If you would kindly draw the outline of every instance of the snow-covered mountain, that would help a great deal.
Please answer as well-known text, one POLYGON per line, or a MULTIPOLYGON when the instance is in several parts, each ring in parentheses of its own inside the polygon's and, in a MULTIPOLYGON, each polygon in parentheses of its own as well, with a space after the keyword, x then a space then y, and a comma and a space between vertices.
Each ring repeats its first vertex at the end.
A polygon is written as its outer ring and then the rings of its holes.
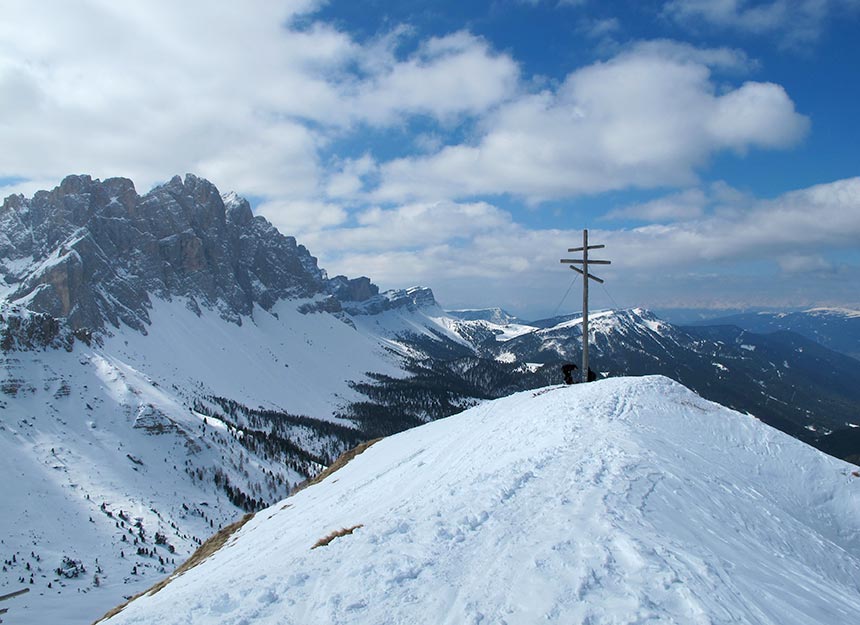
POLYGON ((96 613, 144 587, 185 558, 207 536, 246 511, 278 500, 345 450, 371 437, 374 425, 339 415, 364 397, 354 386, 371 380, 369 373, 395 380, 407 375, 403 359, 420 354, 397 337, 430 333, 444 315, 427 288, 381 293, 367 278, 327 277, 307 250, 251 214, 246 202, 232 195, 220 196, 210 182, 188 175, 138 197, 130 181, 72 176, 53 191, 7 198, 0 210, 0 292, 0 456, 5 476, 3 513, 0 517, 0 595, 26 586, 32 592, 11 605, 17 623, 89 623, 96 613))
POLYGON ((801 311, 781 312, 763 312, 736 314, 698 323, 697 325, 714 325, 723 324, 734 325, 750 331, 762 333, 785 330, 795 332, 820 343, 828 348, 848 355, 860 360, 860 311, 852 309, 819 307, 801 311))
MULTIPOLYGON (((638 309, 593 312, 589 323, 590 365, 603 376, 662 374, 681 382, 707 398, 736 409, 754 414, 769 424, 842 457, 860 461, 860 367, 856 360, 835 352, 794 333, 757 334, 732 326, 678 327, 661 320, 648 310, 638 309)), ((534 384, 560 381, 560 364, 581 361, 582 320, 580 315, 566 315, 558 318, 525 324, 498 325, 484 320, 455 322, 453 329, 474 345, 477 354, 505 365, 530 368, 534 384)))
POLYGON ((151 624, 460 623, 652 623, 847 624, 860 620, 860 481, 853 466, 823 454, 752 418, 709 402, 664 377, 610 379, 587 385, 547 388, 498 400, 376 443, 327 479, 265 510, 202 551, 191 567, 138 599, 106 621, 111 625, 151 624))
POLYGON ((524 321, 498 307, 490 307, 492 308, 448 310, 449 315, 455 318, 470 321, 487 321, 497 325, 518 324, 525 323, 524 321))
MULTIPOLYGON (((279 500, 354 445, 461 411, 489 399, 560 381, 559 363, 578 360, 581 324, 576 314, 529 325, 498 310, 449 314, 424 287, 381 292, 368 278, 329 277, 307 250, 249 211, 248 203, 232 194, 220 195, 211 183, 188 174, 139 196, 129 180, 71 176, 54 190, 7 198, 0 209, 0 463, 7 477, 0 526, 0 595, 26 586, 32 592, 9 605, 17 623, 83 623, 172 570, 210 534, 243 514, 279 500)), ((827 350, 793 335, 774 338, 716 329, 683 330, 640 310, 597 313, 591 325, 594 365, 608 375, 661 373, 683 381, 703 395, 752 413, 846 458, 860 452, 860 441, 842 435, 860 433, 856 411, 860 370, 827 350)))

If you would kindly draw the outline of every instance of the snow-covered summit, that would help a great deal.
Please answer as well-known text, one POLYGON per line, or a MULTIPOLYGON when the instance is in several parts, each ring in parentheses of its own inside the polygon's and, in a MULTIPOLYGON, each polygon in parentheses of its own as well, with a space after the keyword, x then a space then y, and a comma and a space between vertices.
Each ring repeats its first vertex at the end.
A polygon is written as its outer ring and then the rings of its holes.
POLYGON ((333 623, 681 623, 856 623, 860 618, 860 482, 848 464, 824 455, 754 419, 702 399, 666 377, 624 378, 517 394, 380 441, 327 479, 257 514, 218 551, 153 594, 140 597, 108 621, 112 624, 333 623), (332 539, 327 546, 312 548, 324 537, 332 539))
POLYGON ((805 310, 804 313, 812 315, 851 318, 860 318, 860 310, 841 307, 817 307, 805 310))
POLYGON ((448 310, 448 314, 458 319, 469 321, 486 321, 496 325, 504 326, 510 324, 524 324, 525 322, 499 307, 489 307, 491 308, 470 309, 448 310))

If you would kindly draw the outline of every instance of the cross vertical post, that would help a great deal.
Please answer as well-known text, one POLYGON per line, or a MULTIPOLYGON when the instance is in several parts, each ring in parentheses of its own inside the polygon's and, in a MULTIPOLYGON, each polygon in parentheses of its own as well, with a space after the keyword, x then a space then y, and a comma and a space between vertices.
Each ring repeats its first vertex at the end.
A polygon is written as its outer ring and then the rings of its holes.
POLYGON ((588 229, 583 229, 583 273, 585 277, 583 281, 582 332, 583 337, 582 342, 582 381, 587 383, 588 379, 589 362, 588 353, 589 342, 588 337, 588 290, 589 284, 588 275, 588 229))
POLYGON ((603 244, 593 245, 588 245, 588 229, 583 229, 583 247, 569 248, 567 252, 575 252, 582 251, 583 255, 582 259, 561 259, 561 263, 570 264, 570 268, 583 276, 582 339, 582 381, 587 383, 589 367, 588 342, 588 292, 589 280, 594 280, 602 284, 603 280, 589 273, 589 264, 611 264, 610 260, 589 260, 587 250, 605 248, 603 244), (582 265, 581 269, 574 264, 582 265))

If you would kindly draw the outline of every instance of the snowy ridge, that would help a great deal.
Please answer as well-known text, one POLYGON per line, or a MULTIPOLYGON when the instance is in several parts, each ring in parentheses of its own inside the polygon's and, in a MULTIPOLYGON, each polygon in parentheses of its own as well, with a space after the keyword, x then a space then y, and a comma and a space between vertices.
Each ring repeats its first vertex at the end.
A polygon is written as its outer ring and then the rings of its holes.
POLYGON ((439 343, 444 342, 452 342, 467 352, 472 353, 473 345, 457 331, 461 322, 447 314, 437 303, 430 289, 423 287, 412 287, 408 289, 387 291, 367 301, 356 304, 346 303, 343 308, 350 316, 350 322, 364 334, 380 337, 402 354, 410 356, 419 355, 408 343, 423 342, 439 343))
POLYGON ((448 310, 446 311, 450 316, 467 321, 486 321, 496 325, 522 324, 524 322, 501 308, 495 307, 489 308, 448 310))
POLYGON ((832 307, 818 307, 805 310, 804 313, 816 315, 850 318, 856 318, 860 317, 860 310, 846 308, 832 307))
POLYGON ((140 598, 107 622, 113 625, 149 624, 462 623, 711 623, 787 624, 798 623, 855 623, 860 615, 860 482, 846 465, 754 420, 702 399, 676 383, 657 376, 606 380, 592 384, 521 393, 385 439, 364 452, 333 476, 256 515, 221 550, 153 595, 140 598), (312 550, 318 540, 343 527, 354 531, 312 550))

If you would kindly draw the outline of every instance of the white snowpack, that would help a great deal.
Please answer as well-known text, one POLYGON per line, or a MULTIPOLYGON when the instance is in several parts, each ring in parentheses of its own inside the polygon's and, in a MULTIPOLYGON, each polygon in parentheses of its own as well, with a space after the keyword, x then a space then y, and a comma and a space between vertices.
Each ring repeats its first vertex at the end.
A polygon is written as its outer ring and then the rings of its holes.
POLYGON ((301 302, 283 301, 274 306, 273 314, 256 307, 253 318, 244 318, 241 326, 225 321, 214 311, 202 307, 200 318, 189 310, 182 299, 178 298, 169 302, 155 298, 150 315, 152 323, 146 336, 125 326, 106 342, 104 351, 116 355, 156 378, 163 384, 179 383, 183 386, 204 386, 213 394, 228 396, 247 405, 273 407, 318 418, 326 418, 348 399, 360 397, 348 385, 348 380, 361 380, 368 371, 402 376, 402 370, 390 355, 383 350, 379 339, 368 332, 358 331, 329 314, 300 314, 296 309, 301 302))
MULTIPOLYGON (((7 259, 2 259, 2 264, 9 276, 18 276, 30 267, 34 261, 31 255, 15 260, 7 259)), ((5 278, 0 277, 0 300, 5 301, 13 291, 21 286, 17 281, 7 283, 5 278)))
POLYGON ((517 361, 516 355, 510 352, 503 352, 496 356, 496 361, 506 363, 512 363, 517 361))
POLYGON ((500 331, 496 336, 496 342, 505 342, 522 335, 537 331, 536 327, 525 324, 516 324, 514 323, 502 325, 488 323, 488 326, 492 329, 500 331))
POLYGON ((325 481, 258 513, 218 552, 153 595, 140 598, 107 622, 121 624, 239 625, 437 623, 551 623, 605 625, 623 623, 730 624, 850 624, 860 622, 860 480, 850 475, 853 468, 749 417, 707 401, 663 376, 609 379, 585 385, 557 386, 484 403, 463 413, 388 438, 371 447, 325 481), (317 540, 340 528, 356 528, 323 548, 311 549, 317 540))
POLYGON ((395 358, 383 348, 382 339, 358 331, 329 314, 299 314, 294 301, 277 304, 274 315, 259 309, 239 326, 204 308, 200 318, 179 298, 170 301, 154 299, 147 336, 127 327, 113 328, 103 347, 77 342, 71 354, 63 349, 6 353, 0 371, 0 471, 3 477, 0 529, 0 563, 15 556, 18 562, 0 572, 0 595, 28 586, 31 593, 8 601, 6 622, 27 625, 50 623, 87 625, 124 597, 142 591, 186 558, 197 544, 242 514, 212 482, 211 467, 220 466, 234 484, 242 484, 243 474, 263 485, 266 501, 275 499, 265 489, 265 472, 277 472, 292 484, 304 478, 281 463, 240 465, 242 448, 219 443, 214 437, 241 437, 222 421, 193 411, 190 404, 194 396, 217 395, 244 403, 353 425, 333 415, 340 406, 360 396, 347 383, 363 379, 368 371, 404 376, 395 358), (159 556, 170 558, 163 566, 157 557, 138 557, 128 528, 140 517, 152 549, 155 531, 164 534, 177 553, 158 547, 159 556), (73 580, 58 579, 55 570, 65 556, 82 561, 88 572, 73 580), (188 470, 210 470, 202 481, 193 479, 188 470), (132 520, 121 528, 117 515, 122 509, 132 520), (95 587, 96 559, 102 571, 95 587))
POLYGON ((818 307, 805 310, 804 312, 807 313, 828 316, 826 315, 835 316, 839 316, 849 318, 855 318, 860 317, 860 310, 852 309, 841 307, 818 307))
POLYGON ((395 340, 405 334, 423 336, 433 340, 438 340, 438 336, 434 332, 440 333, 449 339, 471 349, 471 345, 453 330, 460 321, 448 316, 439 306, 427 306, 415 310, 401 309, 388 310, 374 315, 356 315, 351 318, 360 333, 369 337, 387 337, 395 340))

